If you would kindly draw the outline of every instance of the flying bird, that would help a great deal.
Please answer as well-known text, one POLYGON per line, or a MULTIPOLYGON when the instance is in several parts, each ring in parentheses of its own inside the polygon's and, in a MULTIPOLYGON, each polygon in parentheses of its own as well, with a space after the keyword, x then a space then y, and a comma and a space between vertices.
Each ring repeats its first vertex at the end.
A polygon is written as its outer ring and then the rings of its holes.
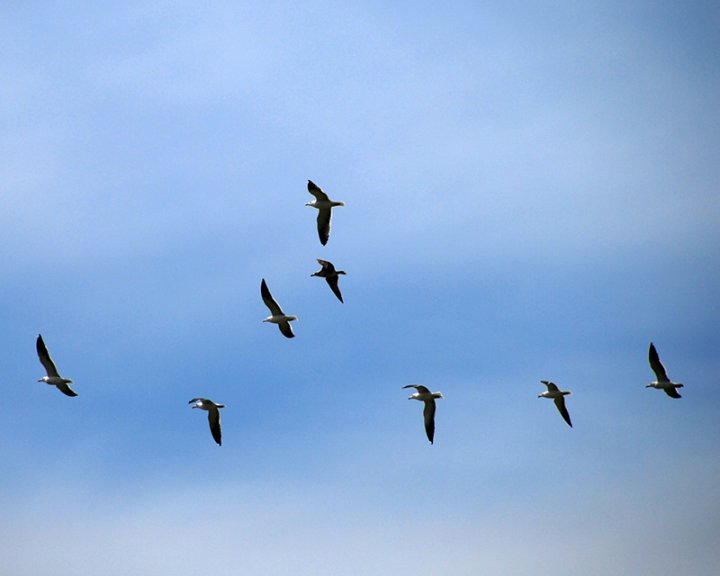
POLYGON ((553 382, 545 381, 540 381, 547 386, 548 390, 542 393, 537 397, 549 398, 553 399, 556 406, 561 415, 567 424, 572 427, 570 416, 566 408, 565 403, 564 396, 572 393, 569 391, 561 391, 553 382))
POLYGON ((268 288, 264 279, 262 279, 261 286, 261 292, 262 298, 266 306, 267 306, 272 314, 262 321, 277 324, 282 334, 288 338, 292 338, 295 336, 289 321, 296 321, 298 317, 286 315, 282 310, 277 302, 273 298, 268 288))
POLYGON ((436 408, 435 398, 444 398, 441 392, 432 392, 426 387, 422 385, 411 385, 402 386, 403 389, 408 388, 415 388, 416 392, 409 396, 408 399, 414 399, 424 402, 424 408, 423 412, 425 429, 428 440, 433 444, 435 425, 434 419, 436 408))
POLYGON ((344 202, 333 201, 316 185, 310 180, 307 181, 308 192, 316 198, 305 205, 318 209, 317 224, 319 238, 322 245, 326 245, 330 234, 331 224, 332 208, 336 206, 344 206, 344 202))
POLYGON ((337 298, 343 303, 343 299, 338 284, 338 276, 347 274, 343 271, 337 271, 332 263, 328 261, 317 258, 317 262, 322 266, 321 270, 314 273, 310 276, 316 276, 325 278, 326 281, 337 298))
POLYGON ((71 379, 63 378, 59 373, 54 362, 49 353, 41 335, 39 334, 36 341, 36 347, 38 356, 41 363, 45 368, 47 375, 39 379, 38 382, 44 382, 50 385, 54 385, 63 393, 68 396, 73 397, 78 395, 67 385, 73 382, 71 379))
POLYGON ((218 445, 222 445, 222 440, 219 409, 226 407, 222 404, 217 404, 211 400, 203 398, 194 398, 188 402, 195 405, 192 406, 193 409, 197 408, 208 411, 208 418, 210 430, 215 441, 218 445))
POLYGON ((669 397, 676 398, 681 398, 681 396, 676 389, 685 386, 681 383, 676 383, 671 381, 668 377, 665 369, 659 358, 659 356, 653 343, 651 341, 649 349, 649 362, 652 369, 656 376, 656 381, 650 383, 645 387, 650 387, 664 390, 669 397))

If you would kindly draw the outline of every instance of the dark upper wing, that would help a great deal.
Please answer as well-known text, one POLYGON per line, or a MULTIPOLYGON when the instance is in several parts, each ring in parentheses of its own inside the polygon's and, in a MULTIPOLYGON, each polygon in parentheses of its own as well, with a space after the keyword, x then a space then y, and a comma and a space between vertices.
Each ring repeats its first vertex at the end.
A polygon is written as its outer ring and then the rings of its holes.
POLYGON ((64 383, 57 384, 56 386, 61 392, 70 397, 75 397, 79 395, 71 389, 68 385, 69 384, 62 382, 64 383))
POLYGON ((218 445, 222 445, 222 439, 220 421, 220 410, 216 407, 212 407, 208 412, 208 419, 211 432, 214 439, 218 445))
POLYGON ((430 390, 426 387, 422 385, 415 385, 409 384, 411 385, 406 385, 401 388, 415 388, 418 392, 423 393, 430 393, 430 390))
POLYGON ((308 186, 307 184, 308 192, 311 193, 317 200, 326 201, 330 198, 316 185, 310 180, 308 180, 308 186))
POLYGON ((434 420, 436 408, 436 404, 434 400, 431 399, 426 401, 425 402, 424 412, 423 410, 425 428, 427 436, 430 442, 433 443, 435 427, 435 422, 434 420))
POLYGON ((338 284, 338 276, 337 275, 326 278, 326 281, 337 298, 344 304, 343 300, 338 284))
POLYGON ((278 326, 282 334, 288 338, 292 338, 295 336, 291 327, 290 322, 286 321, 278 324, 278 326))
POLYGON ((680 395, 675 387, 670 387, 668 388, 664 388, 665 391, 670 397, 675 398, 681 398, 681 395, 680 395))
POLYGON ((658 382, 663 381, 669 381, 666 371, 664 367, 659 358, 659 356, 653 343, 651 341, 649 351, 649 361, 652 369, 656 376, 658 382))
POLYGON ((547 386, 549 392, 550 391, 557 391, 559 390, 557 386, 553 382, 547 381, 540 381, 547 386))
POLYGON ((318 263, 322 266, 324 272, 325 271, 331 273, 335 271, 335 267, 334 266, 331 262, 324 260, 320 259, 316 259, 318 263))
POLYGON ((322 245, 326 245, 329 238, 331 227, 331 214, 332 212, 330 208, 323 208, 318 210, 317 222, 317 226, 319 238, 322 245))
POLYGON ((36 342, 36 347, 38 356, 41 363, 44 367, 49 377, 59 377, 59 374, 55 365, 46 347, 41 335, 38 335, 36 342))
POLYGON ((268 288, 264 279, 262 279, 261 286, 261 292, 262 298, 265 304, 271 311, 272 315, 282 315, 284 314, 278 304, 273 298, 268 288))
POLYGON ((570 427, 572 427, 570 416, 567 410, 565 405, 565 401, 563 396, 558 397, 553 400, 555 404, 563 418, 570 427))

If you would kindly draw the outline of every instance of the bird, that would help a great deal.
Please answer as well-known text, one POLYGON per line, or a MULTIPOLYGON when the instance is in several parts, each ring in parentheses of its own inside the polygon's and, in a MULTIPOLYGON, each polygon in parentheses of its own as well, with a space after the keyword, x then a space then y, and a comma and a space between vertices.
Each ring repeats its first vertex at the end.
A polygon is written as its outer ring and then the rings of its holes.
POLYGON ((341 303, 344 303, 338 284, 338 276, 347 274, 343 271, 337 271, 332 263, 328 261, 317 258, 317 262, 322 266, 321 270, 314 273, 311 276, 323 277, 341 303))
POLYGON ((404 389, 409 388, 415 388, 416 392, 409 396, 408 399, 414 399, 424 402, 424 408, 423 412, 425 429, 428 440, 433 444, 435 427, 434 419, 436 408, 435 399, 444 398, 441 392, 432 392, 426 387, 422 385, 415 385, 412 384, 401 387, 404 389))
POLYGON ((210 430, 215 441, 218 445, 222 446, 222 438, 220 420, 220 414, 219 409, 226 407, 222 404, 218 404, 209 399, 201 398, 194 398, 188 402, 195 405, 192 406, 193 409, 197 408, 208 411, 208 418, 210 430))
POLYGON ((277 302, 273 298, 264 279, 262 279, 261 286, 261 292, 262 298, 266 306, 267 306, 272 314, 262 321, 277 324, 282 334, 288 338, 292 338, 295 336, 289 321, 296 321, 298 317, 294 316, 286 315, 282 310, 277 302))
POLYGON ((561 415, 567 424, 572 427, 570 416, 566 408, 564 397, 565 395, 569 395, 573 392, 558 389, 557 385, 552 382, 541 380, 541 382, 547 386, 548 390, 538 395, 538 397, 549 398, 553 399, 556 406, 561 415))
POLYGON ((344 202, 333 201, 315 184, 310 180, 307 181, 308 192, 316 198, 305 205, 318 209, 317 224, 319 238, 322 245, 326 245, 329 238, 331 226, 331 209, 336 206, 344 206, 344 202))
POLYGON ((653 343, 651 341, 649 349, 649 362, 652 369, 656 376, 656 380, 645 386, 648 387, 660 389, 665 391, 667 395, 673 398, 679 399, 681 396, 676 389, 685 386, 681 383, 676 383, 671 381, 668 377, 665 369, 659 358, 657 351, 653 343))
POLYGON ((39 379, 38 382, 44 382, 50 385, 54 385, 64 394, 70 397, 76 397, 78 394, 67 385, 73 382, 71 379, 63 378, 59 373, 54 362, 51 357, 44 342, 41 334, 39 334, 36 341, 36 347, 38 356, 41 363, 45 369, 48 375, 39 379))

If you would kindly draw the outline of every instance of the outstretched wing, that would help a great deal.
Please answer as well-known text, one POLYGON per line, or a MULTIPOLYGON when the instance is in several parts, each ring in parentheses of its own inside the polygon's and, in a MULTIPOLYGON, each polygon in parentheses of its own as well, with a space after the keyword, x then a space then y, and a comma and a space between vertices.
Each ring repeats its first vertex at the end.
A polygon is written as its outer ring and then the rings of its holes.
POLYGON ((261 286, 261 295, 264 303, 269 309, 274 316, 284 315, 284 314, 279 305, 274 299, 271 294, 264 279, 262 279, 261 286))
POLYGON ((38 356, 41 363, 45 368, 48 377, 59 377, 58 371, 49 353, 41 335, 38 335, 36 342, 36 347, 38 356))
POLYGON ((548 381, 541 381, 541 383, 545 384, 549 392, 555 392, 559 391, 557 385, 552 382, 548 381))
POLYGON ((337 298, 343 303, 344 303, 338 284, 338 277, 339 276, 335 275, 327 278, 326 277, 326 281, 337 298))
POLYGON ((572 423, 568 412, 566 408, 565 403, 564 396, 559 396, 554 399, 555 404, 563 418, 570 427, 572 427, 572 423))
POLYGON ((659 358, 659 356, 653 343, 651 341, 649 349, 649 359, 650 365, 652 369, 656 376, 658 382, 669 381, 666 371, 664 367, 659 358))
POLYGON ((313 195, 318 201, 328 201, 329 197, 315 184, 310 180, 308 180, 307 188, 309 193, 313 195))
POLYGON ((430 399, 430 400, 425 401, 424 412, 423 410, 425 428, 427 436, 431 444, 433 444, 434 435, 435 427, 435 419, 436 404, 434 400, 430 399))
POLYGON ((64 394, 70 397, 74 397, 78 396, 78 394, 70 388, 68 384, 64 382, 61 383, 57 384, 56 383, 56 387, 64 394))
POLYGON ((318 234, 320 241, 323 246, 326 245, 329 238, 331 227, 331 220, 332 212, 330 208, 322 208, 318 209, 317 224, 318 234))
POLYGON ((409 384, 411 385, 406 385, 402 387, 403 389, 408 388, 414 388, 420 393, 430 393, 430 390, 426 387, 422 385, 417 385, 409 384))
POLYGON ((675 387, 667 387, 669 388, 664 388, 665 391, 670 397, 678 399, 682 397, 681 396, 675 387))
POLYGON ((278 323, 278 326, 282 334, 288 338, 292 338, 295 336, 292 329, 290 322, 286 321, 278 323))
POLYGON ((216 407, 212 407, 208 412, 208 418, 210 430, 213 437, 215 441, 218 445, 222 445, 222 438, 220 420, 220 410, 216 407))
POLYGON ((331 262, 324 260, 320 259, 316 259, 319 264, 321 265, 324 272, 331 273, 335 272, 335 268, 333 264, 331 262))

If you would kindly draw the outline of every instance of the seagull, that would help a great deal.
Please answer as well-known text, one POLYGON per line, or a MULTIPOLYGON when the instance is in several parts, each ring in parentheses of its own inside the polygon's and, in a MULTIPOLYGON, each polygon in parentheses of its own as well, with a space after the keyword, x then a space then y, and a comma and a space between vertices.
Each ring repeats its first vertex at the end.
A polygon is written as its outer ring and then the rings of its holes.
POLYGON ((681 395, 678 393, 677 388, 685 386, 681 383, 676 383, 671 381, 668 377, 665 369, 659 358, 659 356, 653 343, 651 341, 649 349, 649 361, 652 369, 656 376, 657 380, 645 386, 664 390, 669 397, 676 398, 681 398, 681 395))
POLYGON ((264 279, 262 279, 261 286, 261 294, 264 302, 271 312, 271 315, 262 321, 277 324, 282 334, 288 338, 292 338, 295 336, 289 321, 297 321, 297 316, 289 316, 284 313, 277 302, 273 298, 268 288, 264 279))
POLYGON ((316 198, 305 206, 310 206, 318 209, 317 224, 319 238, 322 245, 326 245, 329 238, 331 225, 331 209, 336 206, 344 206, 344 202, 333 201, 316 185, 310 180, 307 181, 308 192, 316 198))
POLYGON ((44 382, 50 385, 54 385, 63 393, 68 396, 73 397, 78 395, 67 384, 74 382, 70 379, 61 377, 49 353, 41 335, 39 333, 36 343, 37 354, 41 363, 45 369, 48 375, 39 379, 38 382, 44 382))
POLYGON ((192 406, 193 409, 197 408, 208 411, 208 419, 211 432, 214 439, 218 446, 222 444, 220 417, 219 408, 224 408, 224 404, 217 404, 211 400, 203 398, 194 398, 188 402, 195 405, 192 406))
POLYGON ((545 381, 540 381, 547 386, 548 390, 542 393, 537 397, 552 398, 561 415, 568 425, 572 427, 570 416, 566 408, 565 403, 564 396, 572 393, 569 391, 561 391, 553 382, 545 381))
POLYGON ((338 286, 338 275, 346 275, 345 271, 336 271, 334 266, 331 262, 317 258, 317 262, 322 266, 322 269, 312 274, 311 276, 316 276, 325 278, 328 285, 339 300, 343 303, 343 299, 338 286))
POLYGON ((436 408, 435 398, 444 398, 441 392, 432 392, 426 387, 422 385, 411 385, 402 386, 403 389, 408 388, 415 388, 417 391, 407 398, 418 400, 424 402, 424 412, 423 410, 425 428, 428 439, 432 445, 433 443, 435 424, 434 419, 436 408))

